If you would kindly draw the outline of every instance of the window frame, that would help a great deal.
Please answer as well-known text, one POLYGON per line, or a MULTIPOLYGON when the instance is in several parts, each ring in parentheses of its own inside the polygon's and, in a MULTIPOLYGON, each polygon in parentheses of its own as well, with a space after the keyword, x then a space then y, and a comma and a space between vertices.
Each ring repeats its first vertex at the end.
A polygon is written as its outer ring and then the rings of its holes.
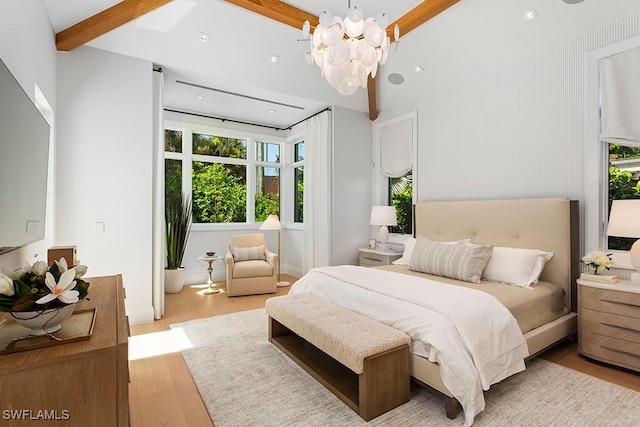
MULTIPOLYGON (((601 123, 600 118, 599 73, 599 60, 606 57, 640 46, 640 38, 636 37, 605 46, 586 53, 587 95, 587 112, 585 166, 582 217, 584 224, 583 246, 580 253, 584 254, 593 250, 601 250, 606 251, 607 245, 608 191, 608 146, 606 142, 600 140, 601 123), (598 189, 590 192, 589 189, 598 189)), ((612 255, 616 269, 633 270, 630 260, 629 251, 609 251, 612 255)))
MULTIPOLYGON (((373 141, 372 160, 373 170, 372 174, 373 178, 373 190, 372 205, 390 205, 389 192, 390 179, 381 173, 380 164, 381 147, 380 146, 380 137, 382 128, 407 120, 411 120, 412 128, 412 155, 413 159, 412 172, 413 177, 412 184, 412 204, 417 203, 418 185, 418 173, 417 126, 418 118, 416 110, 379 122, 374 122, 373 131, 373 141)), ((390 233, 389 243, 403 243, 407 238, 412 237, 414 232, 412 223, 412 234, 406 234, 390 233)))
POLYGON ((174 159, 182 161, 182 190, 187 194, 191 194, 192 188, 192 167, 194 160, 206 163, 218 163, 244 165, 246 169, 246 221, 229 223, 193 223, 191 229, 193 231, 247 230, 256 228, 262 221, 255 221, 255 189, 257 181, 257 166, 278 167, 280 171, 280 214, 284 207, 282 177, 287 165, 283 160, 283 149, 286 153, 287 138, 239 129, 228 128, 185 122, 180 122, 167 119, 164 123, 164 131, 182 131, 182 153, 164 151, 164 159, 174 159), (194 133, 246 140, 247 144, 247 159, 192 154, 192 147, 194 133), (257 160, 257 141, 280 145, 280 162, 266 162, 257 160))
POLYGON ((294 211, 295 199, 294 195, 295 175, 295 167, 304 166, 305 160, 295 162, 295 144, 302 142, 305 143, 305 151, 306 149, 306 133, 303 129, 294 133, 288 137, 285 146, 286 152, 284 156, 285 159, 284 170, 281 183, 281 211, 282 215, 281 222, 284 228, 303 231, 304 227, 304 215, 303 222, 294 222, 294 211))

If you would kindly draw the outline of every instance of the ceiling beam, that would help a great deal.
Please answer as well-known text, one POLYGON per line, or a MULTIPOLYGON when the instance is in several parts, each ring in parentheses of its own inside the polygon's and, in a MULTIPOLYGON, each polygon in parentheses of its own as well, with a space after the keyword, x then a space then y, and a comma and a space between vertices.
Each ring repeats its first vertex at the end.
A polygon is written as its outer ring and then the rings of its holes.
POLYGON ((58 51, 70 51, 112 30, 137 18, 171 1, 172 0, 123 0, 123 1, 64 30, 56 34, 56 46, 58 51))
POLYGON ((389 25, 387 28, 387 32, 391 31, 393 34, 393 29, 396 24, 399 26, 401 37, 407 34, 411 31, 417 28, 432 18, 460 1, 458 0, 426 0, 421 3, 389 25))
POLYGON ((369 74, 367 84, 368 99, 369 117, 371 121, 376 121, 378 114, 377 108, 376 85, 376 79, 370 76, 369 74))
POLYGON ((278 0, 225 0, 226 2, 269 18, 302 31, 303 23, 308 20, 313 28, 318 25, 319 21, 318 17, 305 11, 278 0))

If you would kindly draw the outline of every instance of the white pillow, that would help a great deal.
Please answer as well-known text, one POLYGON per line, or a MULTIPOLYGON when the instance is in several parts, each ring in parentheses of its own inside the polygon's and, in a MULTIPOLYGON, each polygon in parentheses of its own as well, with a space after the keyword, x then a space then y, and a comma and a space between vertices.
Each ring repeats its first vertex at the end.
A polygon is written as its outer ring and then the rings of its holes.
POLYGON ((513 248, 505 247, 494 247, 492 254, 482 275, 483 279, 491 281, 507 283, 515 286, 524 287, 528 287, 535 283, 540 275, 545 264, 549 260, 553 254, 534 249, 513 248))
MULTIPOLYGON (((404 245, 404 249, 403 256, 397 260, 392 262, 392 264, 397 265, 408 265, 411 259, 416 243, 416 238, 411 237, 405 240, 404 245)), ((463 239, 463 240, 448 242, 440 242, 443 243, 453 244, 460 243, 469 243, 471 239, 463 239)))
POLYGON ((404 243, 404 249, 403 256, 397 260, 393 261, 392 264, 397 265, 408 265, 415 247, 416 242, 415 238, 411 237, 406 239, 404 243))
POLYGON ((553 253, 549 252, 539 251, 539 255, 531 275, 529 279, 531 284, 532 285, 537 284, 540 276, 546 264, 552 257, 553 253))

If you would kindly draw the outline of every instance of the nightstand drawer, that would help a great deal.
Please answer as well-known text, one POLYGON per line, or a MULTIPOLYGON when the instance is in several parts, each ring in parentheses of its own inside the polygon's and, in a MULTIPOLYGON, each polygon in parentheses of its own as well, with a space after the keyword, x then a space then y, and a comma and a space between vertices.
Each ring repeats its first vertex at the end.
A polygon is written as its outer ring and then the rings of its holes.
POLYGON ((581 286, 580 291, 580 303, 581 307, 598 311, 619 314, 634 317, 640 319, 640 294, 633 293, 614 290, 603 289, 581 286))
POLYGON ((388 257, 379 254, 369 253, 360 253, 359 258, 359 264, 362 266, 378 266, 387 265, 387 261, 388 257))
POLYGON ((640 344, 583 331, 580 335, 580 344, 581 352, 589 357, 593 357, 599 360, 636 370, 640 369, 640 344))
POLYGON ((583 308, 580 313, 580 318, 581 330, 633 342, 640 344, 640 319, 636 318, 592 310, 583 308))

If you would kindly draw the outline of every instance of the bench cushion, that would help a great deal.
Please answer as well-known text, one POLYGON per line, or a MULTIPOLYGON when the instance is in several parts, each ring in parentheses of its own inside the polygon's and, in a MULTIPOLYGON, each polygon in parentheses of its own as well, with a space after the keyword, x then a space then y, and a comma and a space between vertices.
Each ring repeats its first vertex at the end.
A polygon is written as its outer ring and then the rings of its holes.
POLYGON ((408 335, 391 327, 344 308, 314 295, 306 293, 295 294, 271 298, 267 300, 265 306, 268 315, 295 333, 323 351, 357 374, 361 374, 363 370, 363 362, 365 358, 411 343, 408 335))

